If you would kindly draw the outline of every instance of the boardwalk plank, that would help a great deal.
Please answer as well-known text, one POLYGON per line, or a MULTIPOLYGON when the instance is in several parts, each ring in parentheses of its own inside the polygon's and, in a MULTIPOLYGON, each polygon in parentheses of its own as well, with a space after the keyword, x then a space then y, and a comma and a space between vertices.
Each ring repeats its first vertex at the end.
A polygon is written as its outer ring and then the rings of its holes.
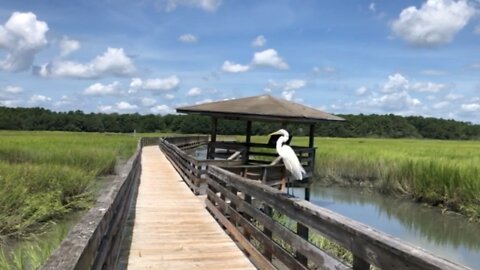
POLYGON ((144 147, 142 157, 142 174, 138 194, 132 240, 128 264, 128 269, 220 269, 245 270, 256 269, 253 265, 207 211, 204 204, 204 197, 196 197, 183 181, 158 147, 144 147))

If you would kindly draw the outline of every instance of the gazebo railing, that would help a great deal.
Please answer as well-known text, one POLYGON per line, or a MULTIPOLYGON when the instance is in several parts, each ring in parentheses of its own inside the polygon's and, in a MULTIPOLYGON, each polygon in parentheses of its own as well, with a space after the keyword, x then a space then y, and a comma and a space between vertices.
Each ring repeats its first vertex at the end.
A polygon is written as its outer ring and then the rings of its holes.
MULTIPOLYGON (((273 161, 279 157, 275 150, 275 145, 259 143, 228 142, 218 141, 217 142, 208 142, 210 149, 222 149, 219 154, 216 150, 214 156, 218 158, 224 158, 235 151, 236 149, 243 148, 247 149, 248 155, 245 155, 244 160, 244 164, 272 164, 273 161)), ((313 174, 315 159, 315 148, 296 146, 292 146, 300 161, 307 173, 306 178, 311 178, 313 174)))

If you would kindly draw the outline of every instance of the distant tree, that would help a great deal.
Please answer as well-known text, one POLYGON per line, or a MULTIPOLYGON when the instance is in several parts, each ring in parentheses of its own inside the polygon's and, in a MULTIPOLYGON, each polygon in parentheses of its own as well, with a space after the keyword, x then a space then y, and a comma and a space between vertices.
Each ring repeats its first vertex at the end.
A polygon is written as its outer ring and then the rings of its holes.
MULTIPOLYGON (((150 114, 146 115, 134 114, 116 114, 92 113, 86 114, 79 110, 66 112, 55 112, 42 108, 14 108, 0 107, 0 129, 7 130, 49 130, 72 131, 101 132, 143 132, 153 132, 157 131, 183 133, 209 133, 211 129, 211 118, 206 116, 192 115, 167 115, 163 116, 150 114)), ((391 114, 385 115, 353 115, 338 115, 345 118, 346 122, 321 122, 316 125, 315 134, 319 136, 344 137, 374 137, 397 138, 425 138, 451 140, 480 139, 480 126, 472 123, 418 116, 412 116, 404 117, 391 114)), ((221 119, 217 122, 219 134, 245 134, 246 126, 246 121, 221 119)), ((259 122, 255 121, 252 125, 252 133, 258 135, 264 135, 280 128, 283 124, 276 122, 259 122)), ((308 126, 301 124, 289 124, 285 127, 295 136, 308 135, 308 126)))

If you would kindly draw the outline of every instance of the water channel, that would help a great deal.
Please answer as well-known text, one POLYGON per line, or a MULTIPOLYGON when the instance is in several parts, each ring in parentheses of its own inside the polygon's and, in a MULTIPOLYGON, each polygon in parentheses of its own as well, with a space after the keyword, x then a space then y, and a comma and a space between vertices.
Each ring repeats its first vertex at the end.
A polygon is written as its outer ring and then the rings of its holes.
MULTIPOLYGON (((310 202, 370 226, 404 241, 430 251, 434 254, 475 269, 480 269, 480 224, 469 222, 463 217, 456 214, 442 214, 439 209, 426 206, 408 200, 389 197, 373 192, 356 188, 334 187, 326 187, 314 182, 311 187, 310 194, 310 202)), ((295 196, 303 198, 303 190, 295 189, 295 196)))

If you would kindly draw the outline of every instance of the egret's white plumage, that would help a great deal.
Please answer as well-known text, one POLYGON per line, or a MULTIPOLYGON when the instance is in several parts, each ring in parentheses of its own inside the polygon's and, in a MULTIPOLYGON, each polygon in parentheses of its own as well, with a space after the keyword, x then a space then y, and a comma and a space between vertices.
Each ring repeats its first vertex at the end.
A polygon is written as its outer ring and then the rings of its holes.
POLYGON ((287 170, 291 173, 295 180, 303 180, 303 174, 307 174, 306 173, 294 151, 290 146, 286 144, 289 138, 289 134, 285 129, 281 129, 269 135, 277 134, 281 134, 282 136, 278 138, 276 144, 276 148, 277 152, 282 159, 285 166, 287 170))

